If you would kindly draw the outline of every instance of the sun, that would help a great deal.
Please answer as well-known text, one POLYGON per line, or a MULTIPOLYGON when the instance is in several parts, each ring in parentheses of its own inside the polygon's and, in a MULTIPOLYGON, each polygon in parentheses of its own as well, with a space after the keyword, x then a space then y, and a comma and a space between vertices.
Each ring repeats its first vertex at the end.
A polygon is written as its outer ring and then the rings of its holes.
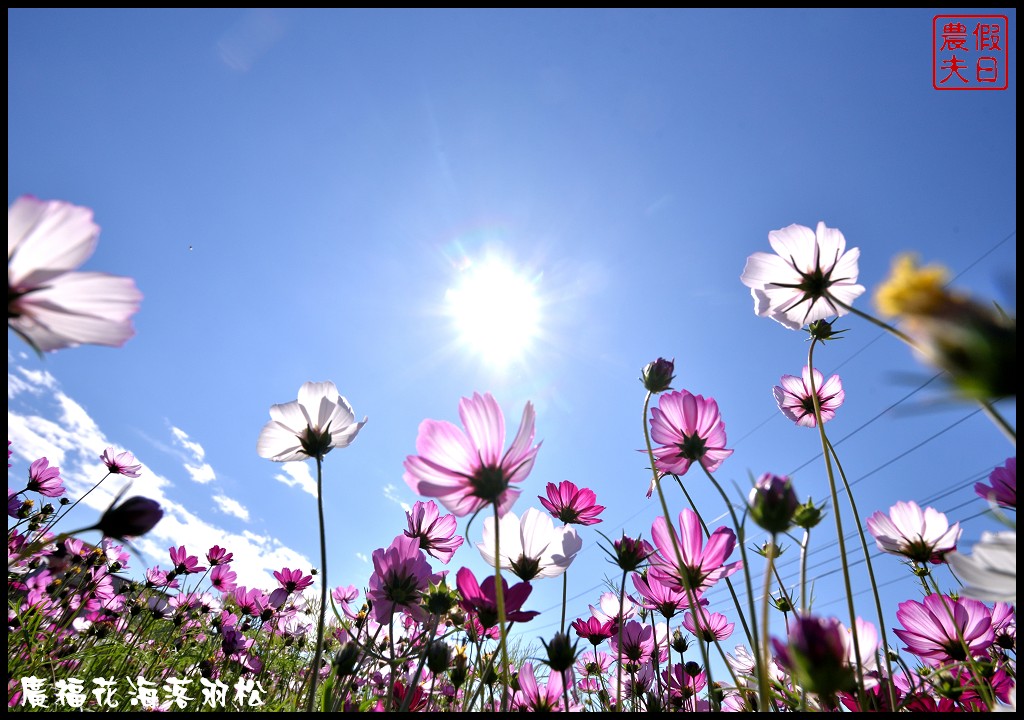
POLYGON ((462 272, 457 285, 446 292, 447 309, 453 320, 462 344, 492 367, 503 368, 523 359, 539 334, 541 306, 535 282, 503 259, 491 257, 476 263, 470 263, 462 272))

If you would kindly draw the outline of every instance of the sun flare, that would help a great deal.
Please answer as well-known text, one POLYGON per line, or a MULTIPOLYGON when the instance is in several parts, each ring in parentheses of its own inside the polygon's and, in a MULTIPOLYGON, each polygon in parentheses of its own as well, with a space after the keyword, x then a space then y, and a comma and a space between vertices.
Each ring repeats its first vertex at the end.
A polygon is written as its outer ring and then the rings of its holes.
POLYGON ((540 313, 541 305, 534 282, 502 259, 489 258, 477 263, 472 263, 463 271, 456 286, 446 292, 446 303, 463 345, 480 356, 489 365, 502 368, 522 359, 539 333, 540 313))

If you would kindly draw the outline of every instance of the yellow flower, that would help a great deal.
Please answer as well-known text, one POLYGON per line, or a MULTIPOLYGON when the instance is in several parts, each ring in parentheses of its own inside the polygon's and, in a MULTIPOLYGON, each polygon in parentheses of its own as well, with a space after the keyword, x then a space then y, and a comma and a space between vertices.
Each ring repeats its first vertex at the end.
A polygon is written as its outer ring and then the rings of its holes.
POLYGON ((908 253, 899 256, 894 260, 890 276, 876 291, 875 304, 881 314, 886 316, 923 315, 934 315, 957 298, 945 289, 949 276, 948 270, 941 265, 932 265, 918 268, 916 256, 908 253))

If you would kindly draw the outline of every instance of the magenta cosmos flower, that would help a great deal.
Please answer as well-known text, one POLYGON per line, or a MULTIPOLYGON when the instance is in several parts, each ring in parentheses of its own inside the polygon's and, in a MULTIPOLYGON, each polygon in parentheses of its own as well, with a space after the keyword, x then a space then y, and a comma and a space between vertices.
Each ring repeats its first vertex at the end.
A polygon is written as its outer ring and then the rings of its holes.
POLYGON ((72 272, 94 253, 100 228, 93 222, 91 209, 60 201, 43 201, 23 195, 8 207, 8 247, 9 327, 39 352, 50 351, 86 343, 108 346, 121 346, 135 334, 130 318, 138 309, 142 296, 132 279, 94 272, 72 272))
POLYGON ((418 539, 422 550, 446 564, 451 560, 455 552, 464 542, 464 538, 457 534, 457 521, 454 515, 440 515, 437 505, 432 501, 425 503, 418 500, 407 514, 408 529, 403 532, 406 536, 418 539))
POLYGON ((30 467, 27 490, 36 492, 48 497, 59 497, 67 491, 63 486, 59 468, 49 466, 47 458, 43 457, 34 461, 30 467))
POLYGON ((460 518, 491 504, 497 505, 499 515, 505 515, 521 493, 510 485, 523 481, 532 469, 539 446, 533 446, 535 413, 531 402, 526 404, 518 432, 510 447, 502 454, 505 438, 505 426, 503 413, 492 395, 474 393, 473 398, 462 398, 459 405, 459 414, 465 431, 448 422, 426 419, 420 425, 416 445, 418 455, 408 456, 405 462, 404 480, 414 492, 424 496, 437 498, 444 507, 460 518))
POLYGON ((272 405, 270 409, 271 420, 263 428, 257 442, 258 456, 277 462, 301 461, 310 458, 321 458, 332 449, 348 447, 368 419, 356 423, 354 411, 346 399, 340 395, 335 384, 329 382, 307 382, 300 387, 297 401, 272 405))
POLYGON ((839 303, 849 305, 866 290, 857 284, 859 249, 846 250, 846 242, 842 232, 819 222, 816 231, 796 224, 769 233, 769 242, 776 254, 757 252, 749 256, 740 281, 751 289, 756 315, 771 318, 791 329, 798 329, 811 322, 848 313, 839 303))
POLYGON ((805 366, 800 377, 785 374, 781 379, 781 386, 774 386, 773 393, 779 408, 786 417, 800 426, 816 428, 816 421, 814 411, 813 395, 817 393, 823 423, 833 419, 837 409, 844 403, 845 393, 838 375, 833 375, 825 382, 821 372, 816 369, 811 372, 809 367, 805 366), (815 391, 810 390, 812 377, 815 391))
POLYGON ((192 574, 197 574, 206 570, 206 567, 199 565, 198 557, 193 555, 188 555, 186 548, 183 545, 176 548, 173 547, 169 548, 169 556, 174 569, 175 574, 179 575, 192 574))
POLYGON ((652 409, 652 416, 650 420, 652 440, 660 446, 654 449, 656 467, 660 472, 681 475, 686 474, 692 462, 700 462, 708 472, 714 472, 733 451, 725 448, 726 435, 724 426, 716 400, 682 390, 661 395, 658 406, 652 409))
POLYGON ((865 521, 869 531, 876 540, 877 546, 884 552, 903 556, 915 562, 941 562, 945 553, 955 551, 961 532, 959 522, 950 526, 944 514, 930 507, 923 510, 913 501, 907 502, 900 501, 890 508, 890 514, 886 515, 879 510, 865 521))
POLYGON ((1016 457, 1006 459, 1004 466, 995 468, 989 476, 990 486, 979 482, 974 487, 976 493, 982 498, 989 502, 1008 509, 1016 510, 1016 457))
POLYGON ((596 494, 588 488, 580 489, 571 481, 565 480, 556 485, 549 482, 546 487, 547 498, 538 495, 538 498, 545 509, 554 517, 565 524, 593 525, 601 522, 599 516, 606 507, 596 504, 596 494))
POLYGON ((696 592, 705 592, 719 580, 738 571, 742 566, 740 560, 726 565, 726 560, 735 548, 737 540, 733 530, 723 526, 712 532, 705 547, 703 532, 698 517, 692 510, 684 508, 679 515, 678 543, 674 545, 669 528, 663 517, 656 518, 652 527, 652 536, 658 552, 651 556, 651 572, 658 580, 676 588, 690 588, 696 592), (679 568, 677 554, 682 560, 683 566, 679 568))
POLYGON ((392 613, 400 611, 419 621, 426 619, 426 614, 420 606, 421 596, 431 582, 438 582, 441 576, 434 574, 422 551, 418 539, 402 535, 396 537, 389 548, 374 550, 372 557, 374 572, 370 579, 366 597, 371 602, 373 618, 381 624, 389 622, 392 613))
POLYGON ((280 587, 290 594, 303 591, 313 585, 313 576, 305 574, 302 570, 298 569, 283 568, 282 570, 273 572, 273 575, 278 582, 280 587))
POLYGON ((126 451, 118 453, 114 448, 108 448, 101 454, 100 459, 107 468, 109 473, 123 475, 126 477, 135 478, 139 477, 142 464, 136 464, 134 455, 130 452, 126 451))
MULTIPOLYGON (((496 626, 498 622, 496 591, 496 583, 493 575, 489 575, 479 584, 470 569, 464 567, 459 570, 456 576, 456 586, 462 598, 460 605, 465 611, 476 615, 485 630, 496 626)), ((510 588, 502 577, 504 603, 507 622, 527 622, 541 613, 534 611, 522 611, 521 608, 532 592, 532 586, 526 582, 520 582, 510 588)))
POLYGON ((990 610, 981 601, 965 598, 954 600, 944 595, 932 594, 924 598, 922 603, 910 599, 900 604, 896 614, 904 629, 895 629, 894 633, 907 644, 907 650, 916 655, 929 665, 936 666, 952 661, 966 661, 968 651, 973 658, 984 658, 994 641, 990 610), (958 634, 962 635, 964 643, 960 641, 958 634))

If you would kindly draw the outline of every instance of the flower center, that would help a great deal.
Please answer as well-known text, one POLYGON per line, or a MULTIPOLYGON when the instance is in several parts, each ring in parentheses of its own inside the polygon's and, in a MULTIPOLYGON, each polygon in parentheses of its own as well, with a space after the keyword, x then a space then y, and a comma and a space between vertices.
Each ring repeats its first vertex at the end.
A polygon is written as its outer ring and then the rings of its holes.
POLYGON ((681 432, 683 439, 683 443, 677 443, 677 447, 680 451, 678 457, 682 457, 692 461, 700 460, 704 455, 706 451, 706 447, 705 440, 696 434, 690 435, 681 432))
POLYGON ((512 571, 521 579, 528 582, 536 578, 540 571, 540 564, 538 559, 528 557, 522 554, 517 560, 512 562, 511 567, 512 571))
POLYGON ((500 497, 508 488, 508 482, 504 470, 499 466, 483 466, 468 480, 473 488, 472 495, 491 503, 497 503, 500 497))
POLYGON ((823 273, 819 266, 809 273, 802 273, 802 280, 798 286, 799 289, 812 299, 816 299, 825 295, 828 288, 832 283, 830 277, 831 269, 828 274, 823 273))
POLYGON ((416 578, 411 575, 403 575, 391 574, 387 579, 385 586, 385 591, 388 598, 395 603, 399 605, 410 605, 419 595, 416 578))
POLYGON ((329 452, 332 448, 332 441, 330 431, 330 422, 327 427, 320 431, 308 426, 299 437, 300 443, 304 452, 309 456, 315 458, 321 458, 329 452))

